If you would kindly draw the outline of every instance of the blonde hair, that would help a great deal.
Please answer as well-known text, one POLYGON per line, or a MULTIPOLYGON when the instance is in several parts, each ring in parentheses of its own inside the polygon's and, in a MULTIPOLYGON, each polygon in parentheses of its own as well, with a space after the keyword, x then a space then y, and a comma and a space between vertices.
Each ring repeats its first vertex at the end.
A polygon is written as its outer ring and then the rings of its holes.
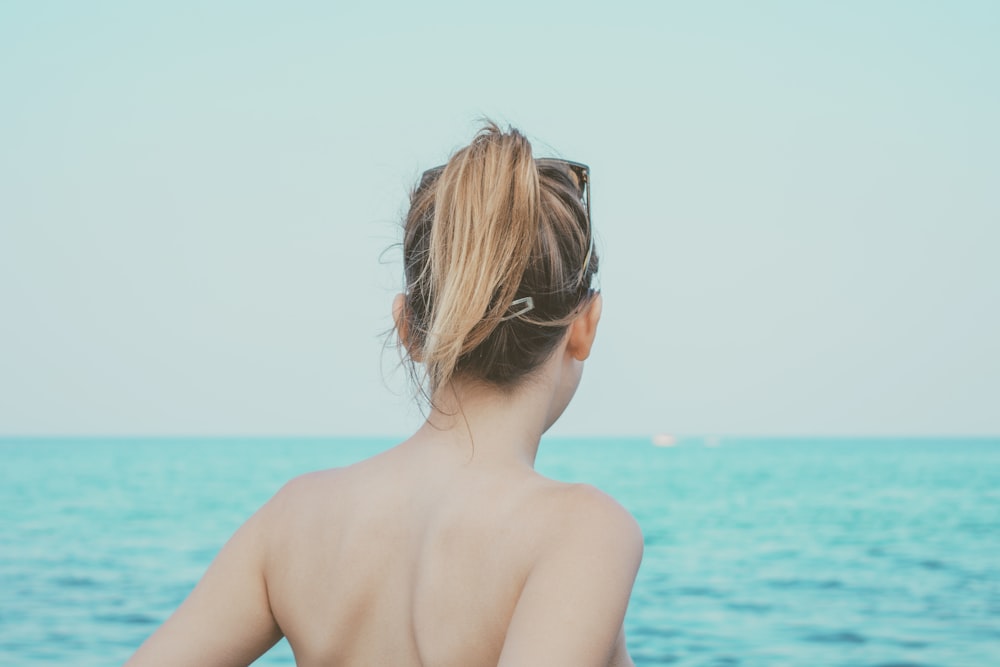
POLYGON ((405 339, 411 374, 422 388, 418 365, 423 366, 429 396, 458 376, 474 378, 504 388, 511 388, 542 363, 558 343, 572 319, 591 294, 590 285, 597 268, 588 213, 581 196, 583 186, 567 166, 557 161, 535 162, 529 141, 517 129, 504 130, 488 121, 469 145, 457 151, 442 169, 427 172, 411 194, 404 226, 405 304, 398 326, 401 339, 405 339), (514 301, 530 297, 534 308, 520 315, 514 301))

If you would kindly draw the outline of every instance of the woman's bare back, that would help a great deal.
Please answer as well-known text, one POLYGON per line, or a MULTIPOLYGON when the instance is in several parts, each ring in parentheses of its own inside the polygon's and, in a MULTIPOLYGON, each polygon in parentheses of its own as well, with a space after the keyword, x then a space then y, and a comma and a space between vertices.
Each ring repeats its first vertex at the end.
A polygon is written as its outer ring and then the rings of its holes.
POLYGON ((547 480, 528 468, 480 465, 452 452, 436 452, 426 443, 412 443, 347 468, 324 471, 296 479, 286 490, 279 531, 274 534, 266 574, 268 595, 274 617, 292 645, 298 665, 425 665, 466 667, 497 664, 519 595, 546 536, 555 530, 560 502, 568 502, 575 487, 547 480))

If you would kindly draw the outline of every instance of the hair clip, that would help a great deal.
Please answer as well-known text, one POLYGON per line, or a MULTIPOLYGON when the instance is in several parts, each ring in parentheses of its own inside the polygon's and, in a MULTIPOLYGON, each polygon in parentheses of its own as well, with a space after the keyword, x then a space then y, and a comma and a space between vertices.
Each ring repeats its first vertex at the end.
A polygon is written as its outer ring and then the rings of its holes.
POLYGON ((512 313, 502 318, 501 321, 505 321, 519 316, 531 311, 534 307, 533 297, 528 296, 514 300, 511 304, 512 307, 524 304, 523 307, 512 313))

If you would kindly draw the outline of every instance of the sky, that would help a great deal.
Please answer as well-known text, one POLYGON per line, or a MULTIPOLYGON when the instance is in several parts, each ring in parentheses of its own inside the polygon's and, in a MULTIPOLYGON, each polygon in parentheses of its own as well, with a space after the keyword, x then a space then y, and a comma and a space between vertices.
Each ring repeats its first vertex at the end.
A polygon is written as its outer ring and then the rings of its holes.
POLYGON ((769 2, 473 3, 11 2, 0 9, 0 435, 405 435, 423 421, 393 347, 385 344, 393 295, 402 287, 399 223, 415 178, 470 140, 483 116, 514 125, 531 137, 535 153, 589 163, 605 313, 577 397, 552 432, 562 435, 734 434, 755 435, 1000 435, 1000 6, 991 2, 769 2))

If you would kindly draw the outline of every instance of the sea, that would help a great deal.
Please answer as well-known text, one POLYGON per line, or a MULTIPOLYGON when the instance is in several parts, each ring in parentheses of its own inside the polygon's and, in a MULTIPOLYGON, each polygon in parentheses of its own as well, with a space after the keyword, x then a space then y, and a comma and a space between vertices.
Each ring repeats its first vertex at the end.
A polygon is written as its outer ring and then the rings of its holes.
MULTIPOLYGON (((720 667, 840 666, 863 667, 1000 666, 1000 438, 797 438, 681 437, 670 447, 654 446, 649 438, 601 438, 543 440, 536 468, 555 479, 593 484, 617 498, 637 518, 645 534, 645 552, 626 618, 627 643, 636 664, 720 667)), ((289 478, 307 471, 349 464, 395 444, 389 439, 307 438, 0 438, 0 667, 119 665, 179 605, 232 532, 289 478)), ((253 664, 261 666, 294 665, 292 653, 284 640, 253 664)))

